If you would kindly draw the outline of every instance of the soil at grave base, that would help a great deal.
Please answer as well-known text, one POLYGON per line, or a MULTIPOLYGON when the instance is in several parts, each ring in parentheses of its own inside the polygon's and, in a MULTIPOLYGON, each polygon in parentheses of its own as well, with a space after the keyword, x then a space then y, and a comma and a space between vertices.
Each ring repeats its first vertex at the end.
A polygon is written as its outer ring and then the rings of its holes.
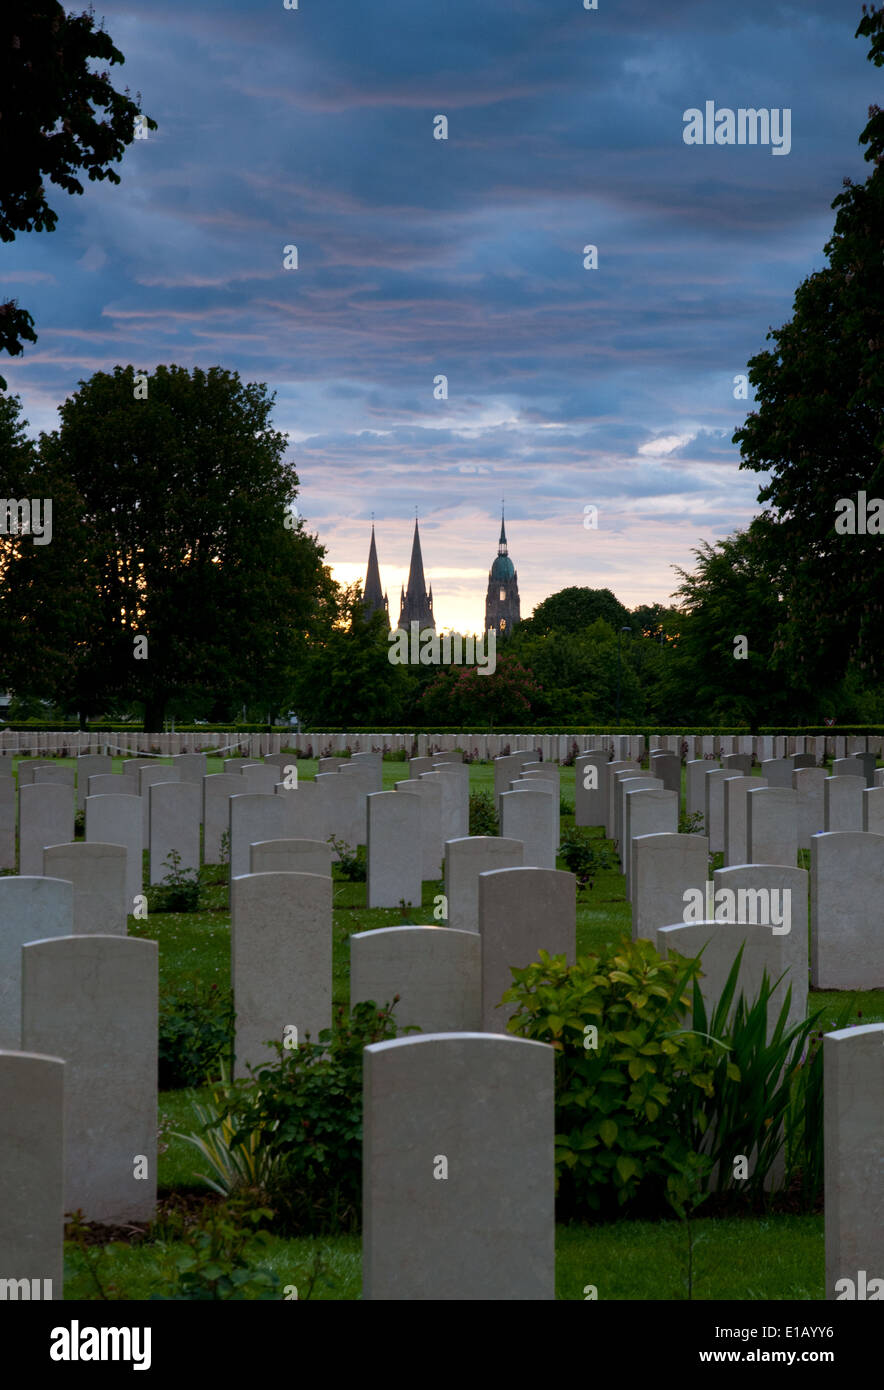
MULTIPOLYGON (((752 1200, 743 1194, 735 1192, 711 1193, 694 1212, 693 1219, 697 1224, 711 1218, 737 1218, 754 1219, 771 1216, 820 1215, 824 1209, 822 1192, 810 1208, 802 1202, 800 1180, 796 1179, 788 1190, 769 1197, 752 1200)), ((616 1224, 618 1220, 655 1222, 673 1220, 674 1215, 672 1207, 658 1199, 633 1202, 625 1216, 621 1209, 609 1209, 604 1214, 568 1211, 563 1203, 557 1203, 556 1217, 557 1223, 568 1224, 572 1222, 609 1225, 616 1224)))
MULTIPOLYGON (((170 1193, 158 1200, 155 1222, 140 1222, 121 1225, 89 1223, 83 1228, 82 1239, 87 1246, 102 1245, 113 1242, 136 1245, 149 1238, 152 1225, 174 1214, 182 1218, 188 1226, 198 1224, 201 1213, 208 1207, 223 1205, 226 1199, 219 1194, 194 1192, 190 1193, 170 1193)), ((70 1239, 70 1228, 66 1224, 65 1237, 70 1239)))
POLYGON ((807 1215, 822 1214, 824 1209, 822 1191, 818 1195, 816 1202, 809 1208, 802 1203, 800 1181, 796 1181, 789 1190, 769 1198, 766 1203, 760 1199, 753 1204, 747 1203, 746 1199, 735 1193, 710 1194, 697 1213, 698 1217, 760 1216, 769 1214, 784 1215, 807 1215))

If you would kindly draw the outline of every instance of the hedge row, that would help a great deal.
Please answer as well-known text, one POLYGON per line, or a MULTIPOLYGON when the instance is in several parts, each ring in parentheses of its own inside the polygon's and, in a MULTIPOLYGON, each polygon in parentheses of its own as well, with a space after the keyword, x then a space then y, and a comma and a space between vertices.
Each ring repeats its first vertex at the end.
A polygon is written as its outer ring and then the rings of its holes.
MULTIPOLYGON (((626 734, 652 736, 748 736, 752 732, 748 726, 693 726, 689 727, 632 725, 565 726, 561 725, 503 726, 483 730, 471 725, 454 726, 438 725, 401 727, 357 726, 331 728, 327 725, 318 725, 314 728, 302 728, 301 732, 307 734, 403 735, 414 737, 421 734, 561 735, 607 735, 626 734)), ((15 732, 144 732, 143 724, 132 722, 90 721, 82 728, 74 721, 28 720, 0 723, 0 728, 15 732)), ((802 736, 846 735, 862 737, 884 735, 884 725, 843 724, 831 726, 759 726, 759 735, 802 736)), ((294 732, 286 725, 269 727, 266 723, 177 725, 174 733, 223 733, 236 735, 271 732, 286 735, 294 732)))
MULTIPOLYGON (((15 732, 124 732, 141 733, 145 731, 142 723, 133 722, 89 721, 83 728, 75 722, 38 720, 5 722, 0 719, 0 729, 15 732)), ((173 733, 192 733, 196 734, 215 733, 231 733, 235 735, 272 732, 286 734, 292 732, 287 725, 270 727, 265 723, 246 724, 203 724, 199 725, 177 724, 173 733)), ((164 732, 160 730, 150 730, 151 734, 164 732)))
MULTIPOLYGON (((581 726, 546 725, 524 726, 501 726, 484 730, 474 726, 450 726, 442 725, 398 727, 354 726, 347 728, 323 725, 301 731, 306 733, 362 735, 366 734, 415 736, 425 734, 562 735, 602 735, 689 736, 751 736, 752 730, 747 726, 691 726, 687 727, 632 725, 605 726, 601 725, 581 726)), ((802 727, 762 726, 757 730, 758 735, 797 736, 819 736, 828 735, 871 736, 884 735, 884 726, 870 726, 855 724, 845 724, 832 726, 808 726, 802 727)))

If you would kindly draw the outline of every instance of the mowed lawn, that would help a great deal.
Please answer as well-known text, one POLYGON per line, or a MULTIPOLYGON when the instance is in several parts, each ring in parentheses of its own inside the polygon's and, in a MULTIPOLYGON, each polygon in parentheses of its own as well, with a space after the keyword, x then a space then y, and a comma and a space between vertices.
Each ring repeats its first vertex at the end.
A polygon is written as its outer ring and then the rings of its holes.
MULTIPOLYGON (((771 1300, 824 1298, 823 1216, 779 1214, 703 1219, 702 1210, 694 1222, 693 1299, 771 1300)), ((679 1221, 618 1221, 610 1224, 558 1226, 556 1236, 557 1298, 572 1300, 599 1299, 663 1300, 688 1298, 686 1233, 679 1221)), ((230 924, 226 887, 219 883, 206 889, 204 909, 194 914, 152 914, 147 922, 129 918, 129 934, 154 938, 159 944, 161 990, 189 981, 230 985, 230 924)), ((65 1298, 101 1298, 100 1286, 114 1298, 144 1299, 167 1290, 178 1248, 158 1226, 155 1238, 131 1245, 115 1243, 101 1253, 94 1248, 88 1258, 71 1241, 67 1243, 65 1298)), ((277 1273, 283 1285, 296 1285, 299 1299, 358 1299, 361 1281, 359 1238, 353 1236, 286 1239, 272 1237, 254 1252, 255 1264, 277 1273)), ((430 923, 442 882, 424 882, 421 908, 368 910, 364 884, 344 881, 335 868, 334 893, 334 1002, 348 1005, 349 938, 352 933, 405 922, 430 923)), ((160 1195, 208 1192, 198 1150, 172 1134, 197 1129, 193 1106, 205 1092, 170 1091, 159 1095, 161 1152, 158 1177, 160 1195)), ((631 930, 622 874, 612 870, 599 873, 577 902, 577 952, 599 950, 631 930)), ((852 1022, 884 1021, 884 989, 850 994, 811 992, 809 1010, 824 1009, 822 1027, 830 1027, 849 1000, 852 1022)), ((573 824, 574 768, 562 768, 562 834, 573 824)), ((493 791, 493 767, 488 763, 470 766, 471 791, 493 791)), ((387 790, 408 776, 407 762, 384 762, 382 783, 387 790)), ((299 779, 315 777, 316 760, 298 762, 299 779)), ((209 770, 222 771, 221 759, 208 758, 209 770)))

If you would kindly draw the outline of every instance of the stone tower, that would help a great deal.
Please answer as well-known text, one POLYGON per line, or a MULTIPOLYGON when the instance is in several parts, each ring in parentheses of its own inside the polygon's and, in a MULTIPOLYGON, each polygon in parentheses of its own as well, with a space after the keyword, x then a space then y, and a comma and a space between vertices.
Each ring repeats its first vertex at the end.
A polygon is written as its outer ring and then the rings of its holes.
POLYGON ((399 628, 409 632, 410 622, 417 621, 421 630, 429 628, 435 631, 435 623, 433 611, 432 586, 427 593, 425 583, 417 518, 415 524, 410 568, 407 588, 402 588, 399 628))
POLYGON ((387 594, 382 592, 375 540, 374 525, 372 523, 370 547, 367 571, 363 594, 364 611, 366 619, 370 619, 373 614, 378 611, 384 611, 389 629, 389 610, 387 594))
POLYGON ((520 603, 516 572, 508 554, 503 511, 498 548, 498 553, 490 569, 485 611, 485 631, 493 627, 498 638, 505 638, 520 621, 520 603))

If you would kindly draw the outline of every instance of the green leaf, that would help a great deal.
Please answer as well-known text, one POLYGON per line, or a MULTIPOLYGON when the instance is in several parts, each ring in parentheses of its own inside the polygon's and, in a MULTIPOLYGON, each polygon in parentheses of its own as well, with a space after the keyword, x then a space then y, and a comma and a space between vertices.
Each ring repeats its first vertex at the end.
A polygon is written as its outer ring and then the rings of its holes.
POLYGON ((632 1157, 628 1155, 620 1155, 617 1159, 615 1167, 618 1174, 622 1182, 626 1183, 633 1177, 640 1173, 640 1164, 632 1157))
POLYGON ((600 1123, 599 1130, 599 1134, 606 1147, 610 1148, 616 1139, 618 1132, 618 1126, 614 1120, 607 1118, 600 1123))

